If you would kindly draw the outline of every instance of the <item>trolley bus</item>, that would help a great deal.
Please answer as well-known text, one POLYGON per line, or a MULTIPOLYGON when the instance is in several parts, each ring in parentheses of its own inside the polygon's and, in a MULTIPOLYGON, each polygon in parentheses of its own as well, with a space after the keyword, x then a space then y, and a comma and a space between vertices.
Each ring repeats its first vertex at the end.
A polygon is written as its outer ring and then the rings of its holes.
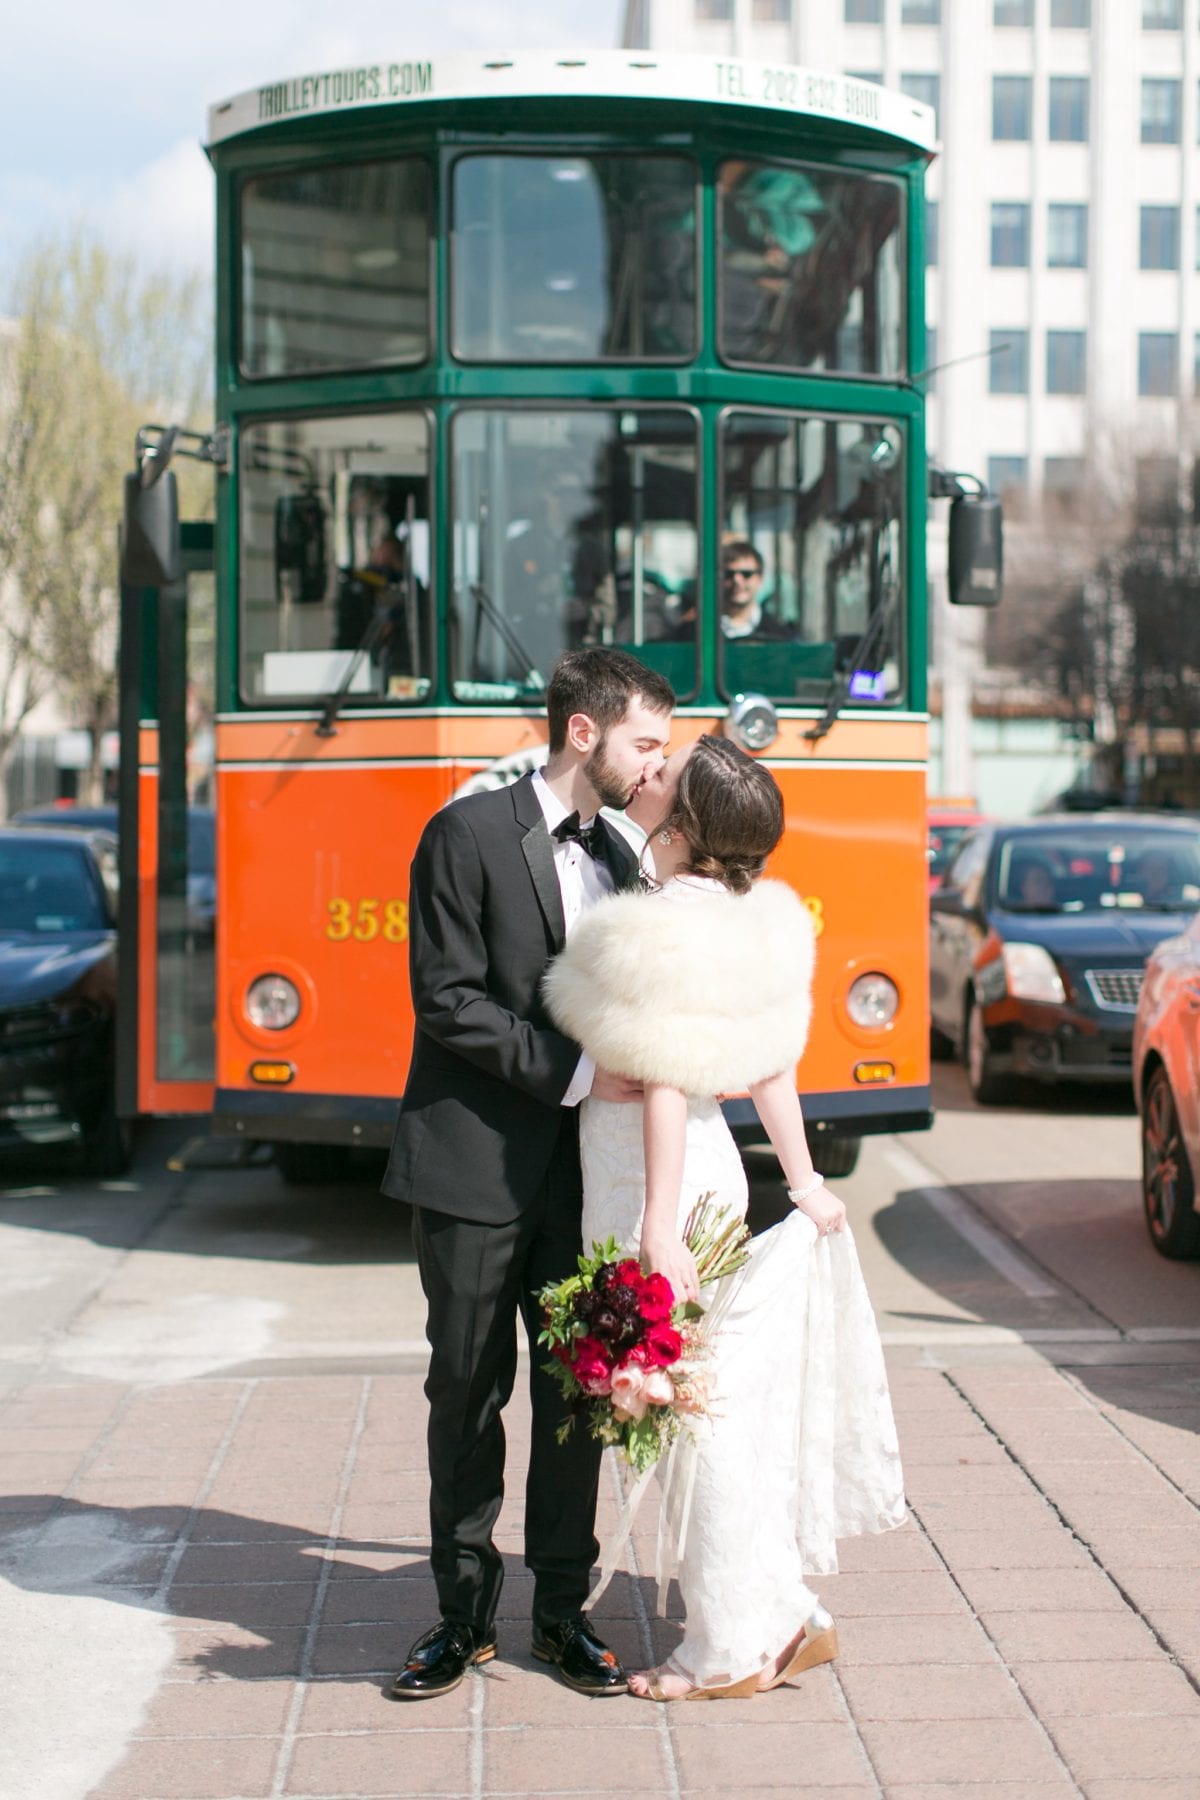
MULTIPOLYGON (((122 586, 122 1020, 118 1101, 123 1114, 211 1112, 215 1132, 274 1146, 286 1176, 327 1177, 347 1146, 386 1144, 405 1079, 412 1021, 407 979, 407 870, 425 819, 469 787, 510 779, 544 755, 543 690, 556 655, 579 644, 620 644, 667 676, 680 699, 672 741, 724 731, 771 766, 786 796, 787 830, 771 870, 801 894, 820 933, 813 1033, 797 1077, 818 1160, 828 1173, 849 1171, 862 1135, 929 1124, 925 845, 927 499, 952 498, 950 592, 956 602, 994 603, 1000 588, 999 508, 978 482, 930 470, 924 437, 923 174, 934 148, 932 113, 908 98, 852 78, 738 61, 606 53, 396 62, 314 73, 253 90, 211 110, 209 145, 217 192, 216 429, 204 438, 148 425, 127 483, 122 586), (199 648, 211 636, 217 890, 215 941, 199 938, 187 918, 187 805, 196 793, 199 648), (216 522, 179 521, 171 459, 185 453, 212 463, 216 522)), ((750 1101, 730 1098, 731 1122, 750 1129, 750 1101)))

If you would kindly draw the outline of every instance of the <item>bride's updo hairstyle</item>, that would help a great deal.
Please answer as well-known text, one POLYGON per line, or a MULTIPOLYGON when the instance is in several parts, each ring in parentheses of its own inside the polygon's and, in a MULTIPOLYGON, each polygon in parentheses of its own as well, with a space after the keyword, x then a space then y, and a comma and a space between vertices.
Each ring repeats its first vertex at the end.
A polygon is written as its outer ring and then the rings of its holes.
POLYGON ((692 848, 686 872, 719 880, 732 894, 745 894, 764 870, 767 859, 783 836, 784 814, 781 792, 770 771, 724 737, 702 735, 684 763, 669 816, 663 825, 680 830, 692 848))

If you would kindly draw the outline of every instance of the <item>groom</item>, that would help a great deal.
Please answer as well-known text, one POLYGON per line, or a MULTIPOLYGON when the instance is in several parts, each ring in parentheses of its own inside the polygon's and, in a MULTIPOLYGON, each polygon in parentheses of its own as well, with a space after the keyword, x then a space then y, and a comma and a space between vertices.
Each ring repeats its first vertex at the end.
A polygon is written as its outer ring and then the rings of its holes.
POLYGON ((491 1538, 502 1500, 505 1445, 502 1416, 517 1370, 516 1322, 519 1311, 529 1340, 532 1435, 525 1504, 525 1560, 534 1577, 532 1652, 580 1693, 624 1693, 627 1680, 616 1658, 592 1633, 581 1611, 598 1545, 593 1532, 601 1446, 581 1427, 558 1444, 564 1401, 537 1348, 540 1287, 573 1272, 580 1249, 581 1189, 577 1105, 582 1098, 631 1099, 637 1090, 592 1063, 550 1023, 539 989, 545 967, 587 906, 636 880, 637 861, 622 837, 598 816, 601 805, 622 809, 662 764, 675 697, 665 680, 622 651, 591 647, 561 657, 548 687, 549 759, 544 769, 505 788, 453 801, 428 822, 414 858, 410 890, 411 980, 416 1026, 411 1066, 383 1185, 385 1193, 412 1204, 414 1239, 427 1306, 431 1560, 442 1617, 412 1648, 390 1691, 397 1700, 437 1696, 457 1687, 468 1667, 492 1658, 503 1561, 491 1538))

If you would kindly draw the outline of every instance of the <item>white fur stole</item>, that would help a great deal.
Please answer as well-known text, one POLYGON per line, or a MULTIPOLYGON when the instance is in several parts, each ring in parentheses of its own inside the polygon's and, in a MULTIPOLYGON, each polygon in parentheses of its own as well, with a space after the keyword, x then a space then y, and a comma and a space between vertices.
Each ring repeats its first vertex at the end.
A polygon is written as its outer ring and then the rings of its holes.
POLYGON ((694 1096, 736 1092, 794 1065, 805 1046, 810 1018, 815 935, 810 914, 786 884, 761 880, 744 896, 733 896, 717 887, 668 889, 661 894, 626 893, 604 900, 585 914, 546 973, 544 989, 551 1016, 600 1066, 636 1079, 672 1086, 694 1096))

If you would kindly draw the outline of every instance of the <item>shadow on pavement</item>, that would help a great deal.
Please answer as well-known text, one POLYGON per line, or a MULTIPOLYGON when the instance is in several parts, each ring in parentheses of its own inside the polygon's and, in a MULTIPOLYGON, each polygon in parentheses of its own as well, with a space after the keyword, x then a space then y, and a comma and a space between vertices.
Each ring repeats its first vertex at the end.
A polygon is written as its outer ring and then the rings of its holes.
MULTIPOLYGON (((175 1507, 91 1507, 43 1493, 7 1496, 0 1520, 0 1578, 30 1593, 104 1600, 159 1615, 201 1638, 227 1626, 244 1641, 181 1645, 175 1675, 244 1681, 307 1678, 384 1686, 412 1643, 439 1618, 426 1540, 337 1539, 331 1556, 324 1556, 325 1537, 284 1524, 214 1509, 175 1507), (318 1580, 325 1581, 317 1610, 318 1580)), ((508 1553, 497 1625, 508 1661, 527 1651, 532 1581, 519 1556, 508 1553)), ((596 1617, 627 1620, 634 1610, 624 1574, 604 1598, 596 1617)), ((653 1612, 653 1582, 642 1578, 643 1601, 653 1612)), ((672 1589, 672 1614, 678 1614, 678 1590, 672 1589)))
POLYGON ((13 1152, 0 1159, 0 1223, 51 1234, 79 1236, 107 1249, 128 1250, 148 1245, 173 1254, 329 1265, 412 1263, 410 1211, 378 1191, 385 1161, 382 1153, 357 1152, 344 1180, 321 1186, 289 1186, 270 1162, 230 1168, 171 1171, 168 1161, 197 1130, 196 1121, 152 1124, 141 1132, 132 1167, 125 1178, 101 1183, 76 1173, 69 1152, 13 1152))

